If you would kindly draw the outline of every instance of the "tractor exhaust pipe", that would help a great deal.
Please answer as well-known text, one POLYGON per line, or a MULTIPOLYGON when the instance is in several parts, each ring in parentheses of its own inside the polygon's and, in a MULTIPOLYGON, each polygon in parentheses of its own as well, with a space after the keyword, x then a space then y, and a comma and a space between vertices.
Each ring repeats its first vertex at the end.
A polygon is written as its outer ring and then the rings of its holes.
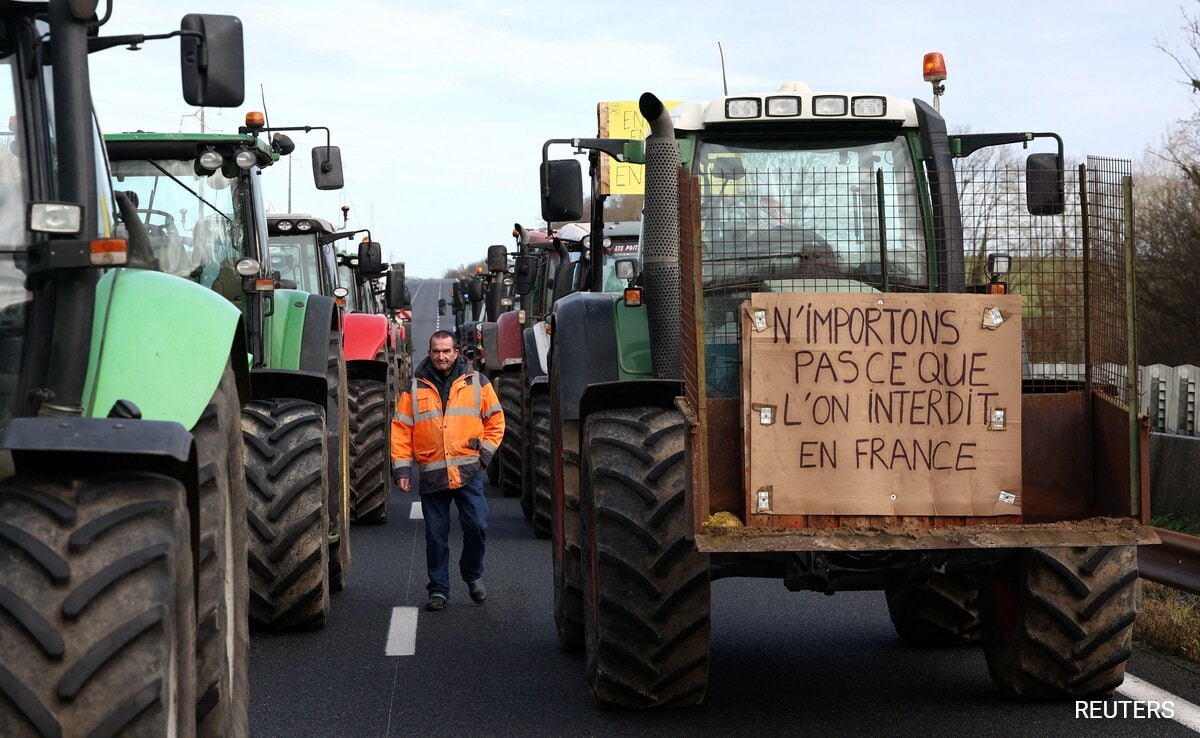
POLYGON ((653 371, 656 379, 681 379, 682 330, 678 171, 681 163, 672 121, 663 103, 652 93, 646 92, 639 99, 639 110, 650 124, 650 133, 645 143, 645 187, 643 237, 641 246, 653 371))

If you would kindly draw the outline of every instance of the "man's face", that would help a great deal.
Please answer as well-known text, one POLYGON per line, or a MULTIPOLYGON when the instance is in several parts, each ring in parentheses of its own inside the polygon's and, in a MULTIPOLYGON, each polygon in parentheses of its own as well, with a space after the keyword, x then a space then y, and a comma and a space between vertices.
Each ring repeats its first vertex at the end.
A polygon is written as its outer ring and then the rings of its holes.
POLYGON ((428 355, 435 369, 442 373, 448 372, 458 358, 458 351, 454 347, 454 342, 452 338, 433 338, 431 342, 428 355))

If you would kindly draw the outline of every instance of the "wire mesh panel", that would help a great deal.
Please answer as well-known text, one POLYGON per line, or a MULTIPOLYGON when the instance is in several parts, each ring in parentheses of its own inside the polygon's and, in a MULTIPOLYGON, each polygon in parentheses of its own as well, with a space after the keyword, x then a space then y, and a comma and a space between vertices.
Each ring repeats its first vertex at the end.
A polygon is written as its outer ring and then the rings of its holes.
POLYGON ((965 271, 967 285, 980 285, 995 280, 1007 282, 1009 292, 1022 296, 1023 354, 1023 375, 1026 379, 1082 382, 1085 378, 1085 308, 1087 295, 1080 196, 1074 171, 1067 171, 1064 214, 1055 216, 1031 215, 1026 205, 1025 170, 1017 166, 986 168, 975 167, 969 158, 957 162, 964 231, 965 271), (1003 276, 988 273, 988 254, 1005 254, 1011 257, 1011 271, 1003 276))
POLYGON ((1124 404, 1130 403, 1130 375, 1130 366, 1134 362, 1130 341, 1133 304, 1129 290, 1133 278, 1128 261, 1131 223, 1131 165, 1130 161, 1089 157, 1087 164, 1087 212, 1090 309, 1089 316, 1091 352, 1087 362, 1091 368, 1093 388, 1124 404))

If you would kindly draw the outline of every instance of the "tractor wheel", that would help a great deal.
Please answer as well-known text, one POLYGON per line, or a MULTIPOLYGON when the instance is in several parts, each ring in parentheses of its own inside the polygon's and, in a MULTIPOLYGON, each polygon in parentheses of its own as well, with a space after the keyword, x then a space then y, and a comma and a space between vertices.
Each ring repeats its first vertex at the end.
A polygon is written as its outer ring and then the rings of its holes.
POLYGON ((550 454, 550 401, 548 392, 538 392, 531 395, 528 434, 529 445, 526 464, 532 498, 532 524, 536 537, 545 539, 550 537, 551 519, 551 497, 553 481, 550 454))
POLYGON ((521 495, 522 487, 522 408, 520 377, 519 373, 502 373, 495 378, 495 388, 504 413, 505 425, 504 437, 498 453, 500 460, 500 487, 505 497, 517 497, 521 495))
POLYGON ((486 469, 487 479, 489 484, 496 486, 499 484, 500 476, 500 467, 499 452, 493 456, 486 469))
POLYGON ((5 735, 122 735, 141 736, 192 735, 196 726, 196 637, 193 562, 186 494, 182 483, 159 475, 129 471, 78 478, 47 474, 14 475, 0 482, 0 613, 0 731, 5 735))
POLYGON ((247 497, 239 403, 232 366, 227 365, 217 390, 193 431, 198 455, 201 506, 200 577, 196 651, 197 679, 197 735, 214 737, 248 735, 249 660, 247 542, 246 509, 247 497))
POLYGON ((563 455, 563 474, 564 480, 561 503, 552 499, 552 511, 557 504, 561 504, 561 530, 553 520, 551 527, 551 540, 554 594, 554 621, 560 646, 564 651, 573 652, 583 651, 585 642, 584 625, 584 605, 581 570, 579 493, 573 490, 566 480, 578 480, 578 484, 586 484, 588 480, 580 480, 578 457, 574 452, 563 455))
POLYGON ((702 701, 707 689, 711 609, 708 559, 686 538, 685 509, 685 420, 679 411, 654 408, 632 408, 594 413, 586 418, 582 457, 587 483, 581 484, 581 531, 587 678, 595 702, 602 707, 640 708, 693 705, 702 701))
POLYGON ((390 491, 390 449, 387 442, 391 416, 387 404, 387 384, 375 380, 357 379, 349 382, 348 389, 350 447, 351 521, 359 523, 386 523, 390 491))
POLYGON ((248 493, 250 589, 250 626, 286 630, 319 628, 325 624, 329 608, 328 566, 329 538, 326 425, 323 408, 310 402, 291 400, 254 401, 243 409, 242 420, 248 493))
POLYGON ((329 438, 328 470, 329 480, 329 586, 332 592, 343 591, 351 566, 350 529, 350 501, 348 468, 349 456, 349 416, 346 368, 340 331, 330 331, 327 365, 328 393, 326 416, 329 438))
POLYGON ((963 574, 935 574, 925 581, 900 585, 886 590, 886 600, 891 620, 898 635, 904 640, 914 645, 930 647, 958 646, 978 643, 981 637, 977 588, 973 579, 963 574))
POLYGON ((1069 699, 1110 694, 1124 679, 1125 665, 1132 652, 1132 629, 1136 614, 1138 570, 1134 546, 1110 547, 1030 549, 1019 552, 1015 575, 981 579, 981 607, 985 654, 992 679, 1007 696, 1040 699, 1069 699))

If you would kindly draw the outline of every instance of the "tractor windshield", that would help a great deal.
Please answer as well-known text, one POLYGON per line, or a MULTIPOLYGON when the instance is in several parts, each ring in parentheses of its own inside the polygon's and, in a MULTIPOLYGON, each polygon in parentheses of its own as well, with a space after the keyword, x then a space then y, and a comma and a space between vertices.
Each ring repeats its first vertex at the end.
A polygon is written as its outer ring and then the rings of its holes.
POLYGON ((125 192, 133 203, 146 228, 159 270, 195 281, 220 293, 232 300, 241 294, 241 280, 234 267, 243 254, 244 229, 236 227, 236 181, 226 177, 219 171, 207 176, 198 176, 191 160, 164 160, 132 159, 112 161, 114 189, 125 192))
POLYGON ((324 294, 318 267, 321 258, 315 233, 271 236, 269 246, 272 269, 279 271, 281 279, 295 282, 297 289, 314 294, 324 294))
POLYGON ((371 312, 364 299, 365 294, 364 285, 358 283, 355 270, 345 264, 338 264, 338 284, 348 290, 345 309, 346 313, 367 313, 371 312))
POLYGON ((695 158, 696 172, 700 179, 704 274, 706 286, 755 285, 761 289, 791 289, 795 280, 831 279, 863 281, 879 288, 920 289, 928 285, 926 248, 916 175, 904 135, 865 139, 795 138, 700 141, 695 158))

